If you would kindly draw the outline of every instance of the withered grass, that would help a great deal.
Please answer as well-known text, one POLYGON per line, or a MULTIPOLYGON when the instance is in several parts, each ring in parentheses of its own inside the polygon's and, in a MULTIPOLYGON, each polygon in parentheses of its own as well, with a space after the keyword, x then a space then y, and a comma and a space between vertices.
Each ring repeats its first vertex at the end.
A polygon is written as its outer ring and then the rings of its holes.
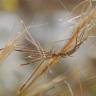
MULTIPOLYGON (((77 23, 73 31, 73 33, 69 39, 66 43, 63 48, 61 48, 58 52, 54 53, 51 53, 50 58, 47 59, 40 63, 37 67, 33 72, 29 78, 23 83, 19 90, 19 95, 22 96, 31 96, 27 94, 29 94, 29 90, 34 90, 31 95, 34 96, 42 96, 42 94, 44 91, 49 89, 51 85, 52 87, 53 85, 63 81, 66 83, 69 90, 70 96, 73 96, 73 92, 72 92, 71 88, 66 81, 65 76, 64 78, 62 77, 58 77, 54 79, 46 84, 44 84, 40 86, 36 86, 35 85, 36 89, 34 89, 34 85, 37 80, 39 80, 40 77, 45 75, 48 69, 48 67, 54 66, 54 65, 58 63, 61 59, 71 55, 78 50, 78 48, 81 46, 82 42, 83 44, 88 37, 90 32, 91 33, 95 28, 96 30, 96 8, 92 8, 91 10, 89 7, 89 13, 88 10, 87 10, 86 14, 81 15, 78 25, 77 23), (86 32, 87 34, 85 37, 86 32), (79 37, 79 41, 78 39, 79 37)), ((16 52, 16 48, 18 45, 18 44, 16 45, 16 40, 14 41, 9 41, 5 46, 0 52, 0 63, 4 63, 2 62, 15 50, 16 52)), ((78 81, 78 85, 80 90, 80 96, 83 96, 83 92, 82 83, 79 76, 79 72, 77 69, 76 72, 77 70, 76 79, 78 81)), ((65 94, 61 95, 59 96, 65 96, 63 95, 65 94)), ((86 0, 89 1, 91 0, 86 0)))
MULTIPOLYGON (((20 89, 19 91, 21 96, 25 95, 23 94, 26 93, 29 88, 30 90, 30 86, 31 88, 37 80, 43 75, 46 74, 47 70, 48 70, 48 66, 51 66, 49 67, 53 66, 61 60, 63 54, 63 57, 66 57, 66 55, 69 56, 73 54, 75 51, 76 53, 76 51, 87 38, 90 31, 91 33, 93 29, 96 28, 96 8, 94 8, 89 11, 91 12, 89 12, 85 15, 82 16, 79 22, 75 27, 74 31, 68 42, 64 45, 64 47, 59 50, 59 52, 54 55, 53 53, 52 57, 47 60, 46 60, 41 64, 40 65, 31 75, 29 80, 28 78, 27 82, 26 80, 20 89), (77 40, 82 33, 84 33, 81 37, 81 39, 78 44, 77 40), (88 32, 87 36, 83 35, 86 34, 83 32, 86 32, 86 29, 88 32), (92 25, 88 30, 87 29, 89 27, 87 26, 92 25), (75 43, 75 45, 77 46, 73 47, 75 43)), ((83 91, 82 86, 82 84, 78 75, 79 75, 79 72, 76 73, 78 73, 76 77, 76 78, 78 81, 78 82, 80 89, 80 96, 82 96, 83 92, 82 89, 83 91)))

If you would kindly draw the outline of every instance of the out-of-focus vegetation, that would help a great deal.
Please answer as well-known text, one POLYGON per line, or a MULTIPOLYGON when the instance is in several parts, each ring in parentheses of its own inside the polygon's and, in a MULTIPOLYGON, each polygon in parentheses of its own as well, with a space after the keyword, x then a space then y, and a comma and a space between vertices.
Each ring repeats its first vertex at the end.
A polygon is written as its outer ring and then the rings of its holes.
POLYGON ((18 9, 18 4, 19 4, 18 0, 1 0, 0 3, 0 8, 1 10, 12 11, 16 11, 17 7, 18 9))
MULTIPOLYGON (((0 50, 0 54, 2 54, 0 58, 3 62, 0 61, 1 65, 0 66, 0 96, 19 96, 18 91, 24 80, 30 75, 37 65, 38 64, 32 64, 25 66, 20 66, 20 64, 25 64, 27 61, 25 57, 29 55, 27 54, 21 54, 23 53, 13 51, 14 47, 13 46, 14 44, 11 47, 9 42, 11 39, 12 43, 13 43, 19 44, 15 40, 19 41, 19 38, 21 40, 23 36, 22 36, 17 39, 14 39, 18 37, 18 33, 24 31, 24 24, 22 27, 21 19, 23 20, 26 26, 28 26, 29 32, 31 32, 33 37, 35 38, 35 40, 39 41, 42 46, 47 50, 58 50, 64 46, 69 39, 70 36, 73 31, 74 27, 78 22, 78 18, 74 20, 70 19, 72 18, 82 14, 84 9, 90 9, 90 4, 91 0, 85 0, 86 2, 84 8, 82 8, 82 3, 81 6, 81 10, 79 6, 75 9, 73 9, 76 5, 78 6, 83 0, 1 0, 0 3, 0 50), (5 47, 5 50, 1 49, 5 47)), ((96 32, 96 28, 94 28, 94 32, 92 29, 92 32, 86 41, 76 52, 76 53, 71 56, 68 56, 59 62, 59 63, 52 67, 48 66, 49 68, 48 72, 46 72, 46 76, 42 76, 42 78, 39 78, 37 82, 31 86, 32 87, 25 91, 24 96, 78 96, 95 96, 96 94, 96 70, 95 72, 96 64, 96 42, 95 44, 96 38, 95 39, 96 32)), ((95 6, 95 0, 93 3, 92 7, 95 6)), ((27 45, 25 41, 23 44, 27 45)), ((90 10, 89 11, 88 13, 90 13, 90 10)), ((95 17, 96 13, 94 16, 95 17)), ((30 45, 29 48, 30 50, 30 45)), ((83 21, 80 24, 82 23, 83 21)))

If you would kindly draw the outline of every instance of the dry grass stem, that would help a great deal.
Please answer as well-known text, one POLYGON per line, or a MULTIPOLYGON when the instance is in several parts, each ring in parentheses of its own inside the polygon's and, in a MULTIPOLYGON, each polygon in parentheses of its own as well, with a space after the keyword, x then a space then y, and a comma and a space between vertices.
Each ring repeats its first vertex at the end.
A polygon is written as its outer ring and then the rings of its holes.
MULTIPOLYGON (((94 8, 89 11, 91 12, 85 12, 87 13, 82 16, 81 17, 80 21, 79 22, 75 27, 74 31, 72 35, 68 41, 64 46, 64 47, 59 50, 59 52, 55 53, 53 53, 49 54, 49 58, 46 58, 42 64, 40 64, 40 65, 31 75, 28 80, 24 82, 24 83, 20 89, 19 92, 20 90, 20 94, 25 94, 23 93, 27 91, 26 90, 30 88, 31 85, 32 87, 33 83, 34 83, 43 75, 47 72, 49 66, 52 66, 59 62, 62 57, 70 56, 71 55, 75 52, 76 52, 76 51, 80 46, 87 38, 90 32, 95 28, 96 28, 96 8, 94 8)), ((81 85, 80 86, 81 88, 81 85)))

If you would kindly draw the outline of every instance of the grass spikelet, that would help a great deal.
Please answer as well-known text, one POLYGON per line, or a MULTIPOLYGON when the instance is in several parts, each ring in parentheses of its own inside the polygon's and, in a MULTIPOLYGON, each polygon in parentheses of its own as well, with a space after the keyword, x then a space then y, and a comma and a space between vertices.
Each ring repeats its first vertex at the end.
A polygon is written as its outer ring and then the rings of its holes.
POLYGON ((8 41, 4 48, 2 50, 1 48, 0 57, 0 63, 4 63, 2 62, 13 52, 15 47, 13 42, 12 41, 8 41))
MULTIPOLYGON (((88 37, 90 32, 92 32, 93 29, 96 28, 96 8, 94 8, 89 11, 91 12, 88 12, 82 16, 81 17, 81 18, 78 23, 75 27, 73 31, 73 33, 71 37, 70 37, 68 42, 64 45, 65 46, 58 51, 60 52, 52 53, 51 54, 47 59, 42 62, 44 63, 41 63, 39 67, 34 70, 30 77, 25 81, 19 90, 20 94, 23 96, 24 92, 26 92, 26 90, 28 90, 39 78, 47 72, 49 66, 50 67, 54 65, 59 62, 62 58, 63 57, 64 59, 64 57, 72 55, 73 53, 77 51, 77 50, 81 45, 88 37), (88 35, 85 35, 86 34, 88 35)), ((80 86, 81 88, 81 83, 80 86)))
MULTIPOLYGON (((18 40, 21 40, 22 35, 24 35, 25 31, 26 30, 21 30, 24 32, 17 32, 16 36, 17 35, 15 38, 16 39, 11 40, 9 39, 5 46, 3 47, 5 48, 1 48, 0 51, 0 63, 1 63, 14 51, 16 51, 16 47, 18 46, 18 40)), ((21 23, 24 21, 20 20, 21 23)))
POLYGON ((4 47, 5 48, 1 48, 0 51, 0 63, 4 63, 3 62, 13 51, 15 51, 17 44, 18 46, 17 40, 21 38, 21 34, 22 35, 24 34, 22 32, 22 34, 19 32, 18 33, 15 39, 13 40, 8 40, 8 41, 4 47))
MULTIPOLYGON (((18 34, 14 40, 9 40, 6 44, 4 48, 0 49, 0 63, 3 63, 6 58, 14 51, 17 51, 25 54, 27 55, 23 58, 26 59, 27 63, 20 65, 26 65, 36 63, 38 63, 35 67, 31 74, 30 75, 23 83, 18 90, 19 95, 22 96, 78 96, 85 96, 85 90, 87 90, 86 86, 90 86, 90 88, 96 87, 96 85, 92 84, 95 82, 96 76, 94 76, 90 78, 88 76, 87 80, 81 78, 82 73, 81 75, 79 68, 77 64, 76 63, 75 68, 71 67, 74 69, 69 68, 68 73, 69 76, 65 75, 67 74, 60 75, 54 78, 48 79, 47 82, 43 77, 46 75, 50 68, 59 63, 61 60, 62 59, 72 55, 76 52, 87 39, 94 30, 96 30, 96 7, 93 8, 91 0, 84 0, 84 1, 74 8, 73 9, 72 13, 76 13, 76 18, 75 16, 68 21, 71 21, 75 19, 76 19, 76 24, 73 29, 69 39, 66 42, 63 46, 63 47, 57 50, 53 51, 48 50, 43 48, 39 42, 35 40, 29 31, 29 26, 28 28, 22 20, 21 22, 24 28, 20 34, 18 34), (45 81, 43 82, 42 83, 43 78, 45 81), (93 82, 89 82, 92 80, 93 80, 93 82)), ((84 76, 86 74, 85 72, 84 76)), ((69 22, 64 22, 67 23, 69 22)))

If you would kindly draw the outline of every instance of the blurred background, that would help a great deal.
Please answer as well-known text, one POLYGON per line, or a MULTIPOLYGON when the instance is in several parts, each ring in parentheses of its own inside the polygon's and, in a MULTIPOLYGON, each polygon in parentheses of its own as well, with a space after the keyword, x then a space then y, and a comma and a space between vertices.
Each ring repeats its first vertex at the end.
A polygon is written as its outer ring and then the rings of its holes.
MULTIPOLYGON (((27 26, 31 26, 30 31, 35 39, 39 41, 45 48, 52 49, 54 41, 63 40, 68 38, 72 32, 75 23, 74 21, 67 23, 65 22, 68 20, 76 13, 71 13, 72 9, 77 5, 84 0, 0 0, 0 48, 4 47, 5 43, 10 39, 14 38, 17 32, 20 32, 22 29, 22 25, 19 18, 21 18, 27 26)), ((96 96, 96 70, 95 72, 96 64, 96 38, 89 38, 73 56, 71 57, 66 58, 59 63, 61 64, 58 64, 52 68, 54 75, 65 73, 63 74, 68 75, 75 73, 73 71, 76 67, 74 66, 78 65, 78 69, 76 69, 80 71, 80 79, 82 76, 82 83, 84 80, 84 86, 87 86, 83 88, 87 90, 88 91, 83 90, 86 94, 82 96, 96 96)), ((20 67, 20 63, 21 65, 23 61, 22 55, 18 52, 13 52, 0 66, 0 96, 18 96, 17 91, 18 87, 24 80, 32 71, 32 66, 28 66, 20 67)), ((54 49, 55 47, 60 45, 60 47, 62 46, 65 41, 63 42, 59 42, 59 44, 54 44, 54 49)), ((95 5, 95 0, 94 0, 93 4, 95 5)), ((96 32, 92 34, 95 36, 96 32)), ((76 82, 71 80, 70 82, 76 82)), ((50 74, 47 76, 50 77, 50 74)))

